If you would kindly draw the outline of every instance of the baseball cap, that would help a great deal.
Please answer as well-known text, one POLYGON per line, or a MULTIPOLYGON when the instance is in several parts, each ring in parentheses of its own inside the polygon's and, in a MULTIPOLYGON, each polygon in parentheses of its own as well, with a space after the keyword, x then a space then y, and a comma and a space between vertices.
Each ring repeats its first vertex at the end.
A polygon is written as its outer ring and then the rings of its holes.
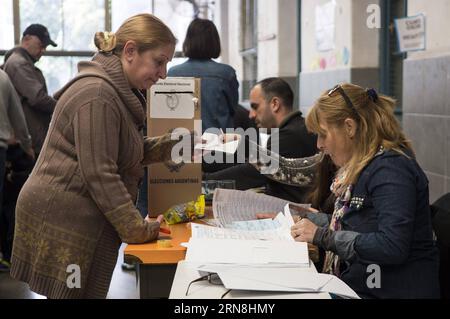
POLYGON ((55 47, 58 45, 52 40, 51 39, 48 31, 46 27, 40 24, 31 24, 31 25, 27 27, 23 33, 23 36, 28 35, 33 35, 38 37, 45 46, 51 45, 55 47))

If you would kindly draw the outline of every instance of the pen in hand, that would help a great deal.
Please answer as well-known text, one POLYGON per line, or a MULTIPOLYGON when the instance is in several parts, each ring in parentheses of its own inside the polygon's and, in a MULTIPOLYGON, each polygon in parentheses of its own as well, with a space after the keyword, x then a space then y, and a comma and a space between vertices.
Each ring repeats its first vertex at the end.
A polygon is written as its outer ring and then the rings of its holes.
POLYGON ((225 135, 221 127, 220 130, 220 139, 221 143, 224 143, 222 144, 226 143, 225 135))
POLYGON ((171 234, 171 233, 170 229, 166 228, 160 227, 159 232, 167 234, 171 234))

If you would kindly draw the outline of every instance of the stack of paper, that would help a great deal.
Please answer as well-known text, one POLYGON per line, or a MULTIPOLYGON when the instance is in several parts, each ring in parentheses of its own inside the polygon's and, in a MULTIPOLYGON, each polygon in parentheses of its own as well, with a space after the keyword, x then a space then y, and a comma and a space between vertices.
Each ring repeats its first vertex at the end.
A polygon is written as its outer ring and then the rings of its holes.
POLYGON ((294 241, 290 234, 290 230, 294 222, 289 207, 290 202, 268 196, 240 191, 217 189, 214 194, 213 204, 214 214, 222 227, 215 227, 198 224, 192 224, 192 236, 187 246, 186 261, 202 265, 197 269, 202 276, 208 273, 217 273, 227 289, 236 290, 250 290, 284 292, 329 292, 348 298, 359 298, 355 292, 337 277, 329 275, 316 273, 314 267, 310 268, 310 263, 307 243, 294 241), (255 220, 257 213, 267 213, 269 212, 279 212, 274 220, 255 220))
POLYGON ((191 238, 187 246, 186 261, 205 264, 227 264, 261 266, 278 264, 291 265, 299 267, 309 267, 309 261, 307 244, 293 241, 274 241, 227 239, 207 239, 191 238))
POLYGON ((294 205, 308 208, 311 205, 300 204, 289 202, 289 201, 263 194, 259 194, 252 191, 244 191, 224 189, 216 189, 214 193, 213 202, 213 210, 214 218, 224 227, 232 227, 233 222, 242 221, 255 220, 258 213, 275 213, 282 212, 287 204, 296 204, 294 205))
POLYGON ((281 228, 266 230, 253 230, 253 231, 237 229, 220 228, 216 227, 198 224, 192 224, 191 228, 192 232, 192 238, 197 239, 201 239, 205 240, 210 239, 228 239, 251 240, 272 240, 289 241, 293 241, 292 236, 281 228))
MULTIPOLYGON (((300 268, 308 270, 310 263, 307 243, 294 241, 290 234, 290 230, 294 223, 289 207, 289 202, 282 201, 283 205, 280 210, 280 201, 271 199, 268 195, 270 202, 277 202, 274 206, 279 212, 275 219, 255 220, 256 215, 252 218, 229 219, 229 223, 225 224, 227 228, 196 224, 192 224, 192 235, 190 240, 187 244, 186 261, 209 266, 213 268, 212 272, 219 267, 227 266, 227 278, 233 279, 236 274, 228 272, 228 270, 242 267, 251 273, 256 269, 273 267, 287 269, 291 267, 300 268)), ((221 198, 221 191, 227 190, 220 190, 214 196, 221 198)), ((234 192, 226 192, 227 196, 234 192)), ((254 282, 254 278, 250 278, 249 281, 254 282)), ((233 280, 229 285, 233 287, 233 280)), ((258 212, 268 212, 263 210, 258 212)), ((320 287, 312 287, 317 289, 320 287)), ((229 196, 222 197, 229 198, 229 196)))
POLYGON ((293 219, 290 212, 288 204, 284 207, 284 213, 279 213, 274 220, 269 219, 246 221, 236 221, 231 223, 228 228, 223 228, 215 227, 199 224, 192 224, 192 238, 199 238, 206 239, 210 238, 215 239, 245 239, 249 240, 253 239, 268 240, 279 240, 294 241, 290 233, 290 230, 294 223, 293 219))
POLYGON ((186 261, 208 263, 231 264, 263 265, 272 264, 287 264, 305 267, 309 266, 308 248, 306 243, 295 242, 290 234, 290 230, 294 223, 289 208, 289 203, 284 206, 284 213, 280 212, 274 220, 269 219, 261 221, 257 220, 234 222, 230 224, 233 228, 223 228, 197 224, 191 224, 192 235, 187 247, 186 261))
POLYGON ((308 272, 298 268, 271 268, 267 267, 263 268, 249 267, 229 267, 210 265, 201 266, 197 269, 201 274, 210 273, 217 273, 219 276, 225 288, 235 290, 269 291, 280 292, 323 292, 332 293, 345 298, 351 298, 358 299, 360 298, 350 287, 337 277, 332 275, 308 272))

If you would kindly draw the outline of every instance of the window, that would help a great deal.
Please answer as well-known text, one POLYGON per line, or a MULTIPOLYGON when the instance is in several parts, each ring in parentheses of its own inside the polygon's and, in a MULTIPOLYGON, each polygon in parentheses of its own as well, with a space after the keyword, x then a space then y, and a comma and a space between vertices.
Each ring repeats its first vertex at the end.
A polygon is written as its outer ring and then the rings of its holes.
POLYGON ((257 80, 258 67, 257 66, 258 61, 257 56, 257 0, 241 0, 241 17, 240 19, 241 27, 240 52, 243 59, 243 78, 241 95, 244 99, 248 99, 251 88, 256 84, 257 80))
POLYGON ((59 46, 55 48, 49 45, 48 50, 67 51, 95 51, 93 40, 95 32, 105 30, 105 0, 61 0, 57 1, 53 0, 43 0, 39 1, 31 0, 20 0, 20 34, 22 34, 25 28, 32 23, 41 23, 47 27, 52 38, 59 46))
POLYGON ((381 93, 394 97, 397 101, 395 113, 400 122, 402 122, 402 114, 403 68, 403 61, 406 56, 406 54, 398 52, 398 47, 394 24, 394 19, 398 18, 405 17, 407 13, 406 6, 406 0, 395 0, 391 1, 383 0, 380 2, 382 9, 383 25, 380 42, 381 43, 380 66, 380 89, 381 93))
POLYGON ((51 95, 61 88, 77 73, 77 63, 82 60, 88 60, 93 56, 95 49, 93 40, 95 32, 105 29, 105 0, 42 0, 38 2, 33 0, 20 0, 20 34, 21 36, 26 27, 33 23, 41 23, 47 27, 52 39, 59 45, 56 47, 48 46, 46 56, 41 59, 36 65, 42 70, 46 79, 48 90, 51 95))
POLYGON ((40 68, 43 72, 45 77, 48 90, 52 94, 53 94, 60 89, 71 79, 75 76, 78 71, 77 68, 78 62, 91 59, 87 57, 75 56, 47 56, 36 63, 36 66, 40 68))
POLYGON ((8 49, 14 46, 14 35, 13 12, 13 0, 6 0, 2 2, 2 8, 0 11, 0 50, 4 49, 8 49))
POLYGON ((182 50, 182 45, 185 38, 186 32, 189 25, 195 16, 195 11, 193 5, 188 1, 181 1, 177 0, 173 1, 161 0, 155 0, 154 10, 154 14, 164 21, 174 33, 178 40, 176 51, 181 52, 182 50))
POLYGON ((111 21, 112 31, 116 31, 120 26, 127 18, 140 13, 149 13, 153 12, 152 7, 152 1, 146 0, 135 0, 131 1, 115 0, 111 0, 111 21))
POLYGON ((181 50, 187 28, 192 19, 200 14, 201 10, 211 9, 209 3, 201 0, 135 0, 131 1, 113 0, 2 0, 2 8, 0 12, 0 65, 3 64, 3 55, 11 48, 19 43, 23 32, 27 26, 33 23, 40 23, 47 27, 52 39, 58 44, 57 48, 50 46, 37 65, 43 72, 47 82, 49 93, 52 94, 64 86, 77 72, 77 62, 84 60, 90 60, 96 51, 93 39, 95 32, 106 30, 116 31, 126 18, 138 13, 153 13, 168 25, 174 33, 178 40, 175 57, 168 67, 176 65, 185 61, 182 57, 181 50))
POLYGON ((169 63, 167 68, 169 69, 173 66, 180 64, 186 61, 188 59, 182 57, 182 44, 183 44, 187 29, 190 23, 199 13, 199 7, 195 1, 189 0, 136 0, 132 1, 115 0, 111 0, 111 23, 113 31, 117 30, 124 20, 133 15, 140 13, 152 13, 166 23, 175 35, 178 40, 174 59, 169 63))

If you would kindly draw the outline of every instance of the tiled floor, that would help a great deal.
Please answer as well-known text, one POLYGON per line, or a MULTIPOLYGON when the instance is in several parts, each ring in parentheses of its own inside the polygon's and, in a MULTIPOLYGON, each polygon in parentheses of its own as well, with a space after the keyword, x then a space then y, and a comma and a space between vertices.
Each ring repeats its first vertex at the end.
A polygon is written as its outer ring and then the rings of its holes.
MULTIPOLYGON (((139 292, 136 283, 136 273, 133 271, 122 271, 121 266, 123 259, 123 253, 124 245, 122 245, 110 287, 107 298, 110 299, 139 299, 139 292)), ((30 291, 27 284, 13 279, 9 275, 9 273, 0 273, 0 299, 39 299, 46 298, 30 291)))

